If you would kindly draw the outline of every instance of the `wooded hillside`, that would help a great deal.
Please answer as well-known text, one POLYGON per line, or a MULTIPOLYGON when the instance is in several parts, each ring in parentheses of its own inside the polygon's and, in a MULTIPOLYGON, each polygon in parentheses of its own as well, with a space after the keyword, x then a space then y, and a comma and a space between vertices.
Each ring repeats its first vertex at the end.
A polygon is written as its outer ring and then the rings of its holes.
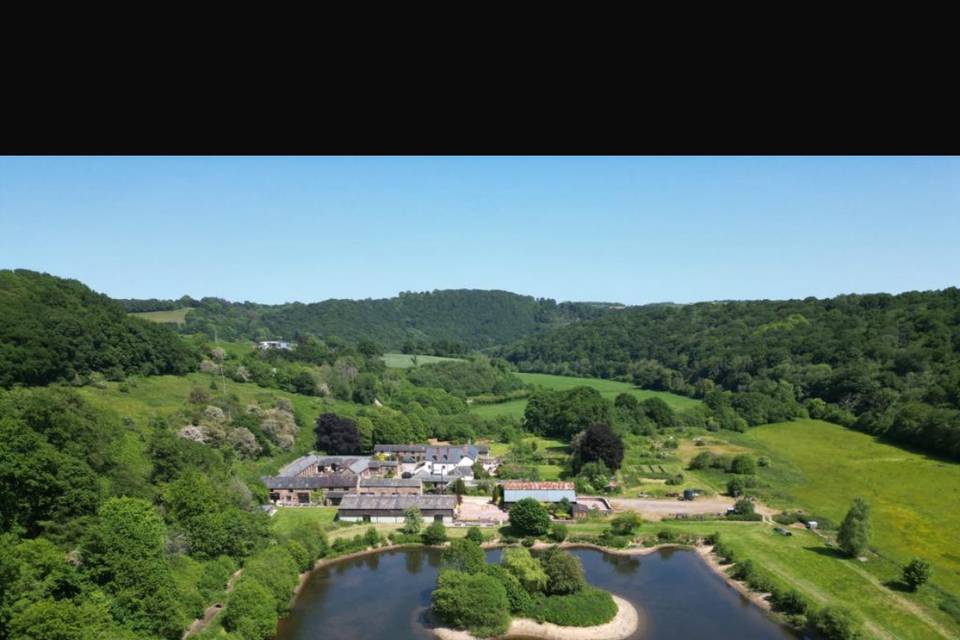
MULTIPOLYGON (((268 305, 247 302, 237 303, 210 297, 190 301, 194 307, 186 317, 183 333, 201 332, 227 340, 250 339, 294 338, 298 335, 311 335, 322 338, 334 336, 351 341, 373 340, 387 349, 423 353, 430 351, 426 347, 439 342, 452 343, 444 352, 456 352, 456 345, 470 349, 484 348, 509 342, 539 331, 602 315, 607 312, 606 306, 586 303, 564 303, 501 291, 471 290, 462 289, 418 293, 405 292, 394 298, 357 300, 333 299, 309 304, 299 303, 268 305)), ((124 304, 129 311, 138 311, 175 308, 171 301, 148 301, 124 300, 124 304)))
POLYGON ((95 372, 118 378, 128 374, 181 374, 193 369, 198 361, 188 344, 168 328, 128 316, 123 307, 106 296, 95 292, 79 282, 26 270, 0 270, 0 387, 10 387, 16 384, 42 385, 57 381, 73 381, 95 372))
POLYGON ((770 401, 782 404, 798 400, 811 417, 827 419, 944 455, 960 456, 960 289, 950 288, 942 291, 840 296, 830 299, 701 303, 681 306, 636 307, 525 339, 501 350, 501 355, 525 371, 625 379, 645 388, 665 390, 709 399, 716 388, 734 392, 729 398, 734 409, 751 424, 772 420, 766 415, 770 401))

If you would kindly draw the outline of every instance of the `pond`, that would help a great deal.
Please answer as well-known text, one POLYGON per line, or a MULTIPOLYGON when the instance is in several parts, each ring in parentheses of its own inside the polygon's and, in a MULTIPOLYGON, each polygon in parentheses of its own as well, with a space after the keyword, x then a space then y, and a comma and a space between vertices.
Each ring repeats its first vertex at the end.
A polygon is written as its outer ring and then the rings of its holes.
MULTIPOLYGON (((793 633, 772 621, 703 563, 694 551, 682 549, 663 549, 647 556, 617 556, 590 549, 571 549, 572 553, 581 559, 589 582, 632 601, 646 621, 636 638, 640 640, 708 639, 712 640, 797 640, 793 633)), ((316 570, 309 577, 297 599, 289 616, 280 623, 276 640, 316 640, 321 638, 371 640, 429 639, 433 636, 417 622, 429 604, 440 561, 439 549, 413 548, 391 550, 336 562, 316 570)), ((488 561, 499 561, 500 550, 489 550, 487 554, 488 561)))

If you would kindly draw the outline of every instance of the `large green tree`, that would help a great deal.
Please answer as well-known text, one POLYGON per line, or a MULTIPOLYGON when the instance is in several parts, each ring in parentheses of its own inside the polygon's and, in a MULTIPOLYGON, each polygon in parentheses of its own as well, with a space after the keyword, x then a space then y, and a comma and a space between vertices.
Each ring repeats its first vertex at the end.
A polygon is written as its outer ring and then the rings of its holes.
POLYGON ((510 506, 509 519, 511 527, 520 535, 544 535, 550 527, 550 516, 546 508, 533 498, 524 498, 510 506))
POLYGON ((581 386, 566 390, 557 391, 541 389, 531 394, 524 415, 524 424, 527 429, 534 433, 568 440, 576 433, 596 423, 610 423, 612 416, 611 403, 602 397, 598 390, 587 386, 581 386))
POLYGON ((857 557, 865 551, 870 540, 871 532, 871 517, 869 505, 862 498, 856 498, 847 513, 838 530, 837 541, 841 549, 848 555, 852 557, 857 557))
POLYGON ((173 640, 179 638, 186 623, 186 616, 181 609, 170 566, 165 553, 166 528, 160 515, 148 501, 134 498, 111 498, 105 502, 99 511, 97 523, 89 529, 81 550, 85 572, 113 596, 116 616, 132 628, 173 640))

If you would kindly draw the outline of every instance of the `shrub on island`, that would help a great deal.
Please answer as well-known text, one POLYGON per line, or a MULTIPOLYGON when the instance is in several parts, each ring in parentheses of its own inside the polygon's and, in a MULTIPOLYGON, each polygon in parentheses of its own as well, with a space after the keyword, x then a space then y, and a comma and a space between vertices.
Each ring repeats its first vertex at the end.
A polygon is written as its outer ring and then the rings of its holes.
POLYGON ((434 613, 447 624, 466 629, 478 637, 485 637, 502 635, 510 625, 510 606, 505 587, 494 577, 485 573, 469 574, 457 571, 450 570, 439 573, 437 586, 432 595, 434 613))
POLYGON ((509 626, 511 614, 564 626, 584 627, 605 624, 617 615, 618 607, 610 594, 586 583, 580 559, 557 547, 551 547, 535 559, 525 547, 504 548, 500 565, 483 565, 478 571, 476 560, 482 550, 474 541, 464 539, 454 542, 444 554, 436 588, 433 593, 433 612, 443 622, 479 637, 503 634, 509 626))

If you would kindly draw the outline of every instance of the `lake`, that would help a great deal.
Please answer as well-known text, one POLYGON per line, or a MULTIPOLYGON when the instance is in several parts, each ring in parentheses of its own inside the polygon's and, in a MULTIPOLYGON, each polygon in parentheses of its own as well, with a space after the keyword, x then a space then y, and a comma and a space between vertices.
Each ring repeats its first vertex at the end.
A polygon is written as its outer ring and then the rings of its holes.
MULTIPOLYGON (((572 553, 582 560, 588 582, 630 600, 640 611, 645 622, 636 636, 637 640, 707 639, 712 640, 795 640, 798 636, 772 621, 703 563, 694 551, 682 549, 663 549, 647 556, 617 556, 590 549, 571 549, 572 553)), ((316 570, 309 576, 288 617, 279 624, 277 640, 357 639, 362 640, 427 640, 433 636, 417 622, 430 601, 440 561, 440 550, 413 547, 384 552, 336 562, 316 570)), ((499 561, 500 550, 488 550, 488 561, 499 561)))

